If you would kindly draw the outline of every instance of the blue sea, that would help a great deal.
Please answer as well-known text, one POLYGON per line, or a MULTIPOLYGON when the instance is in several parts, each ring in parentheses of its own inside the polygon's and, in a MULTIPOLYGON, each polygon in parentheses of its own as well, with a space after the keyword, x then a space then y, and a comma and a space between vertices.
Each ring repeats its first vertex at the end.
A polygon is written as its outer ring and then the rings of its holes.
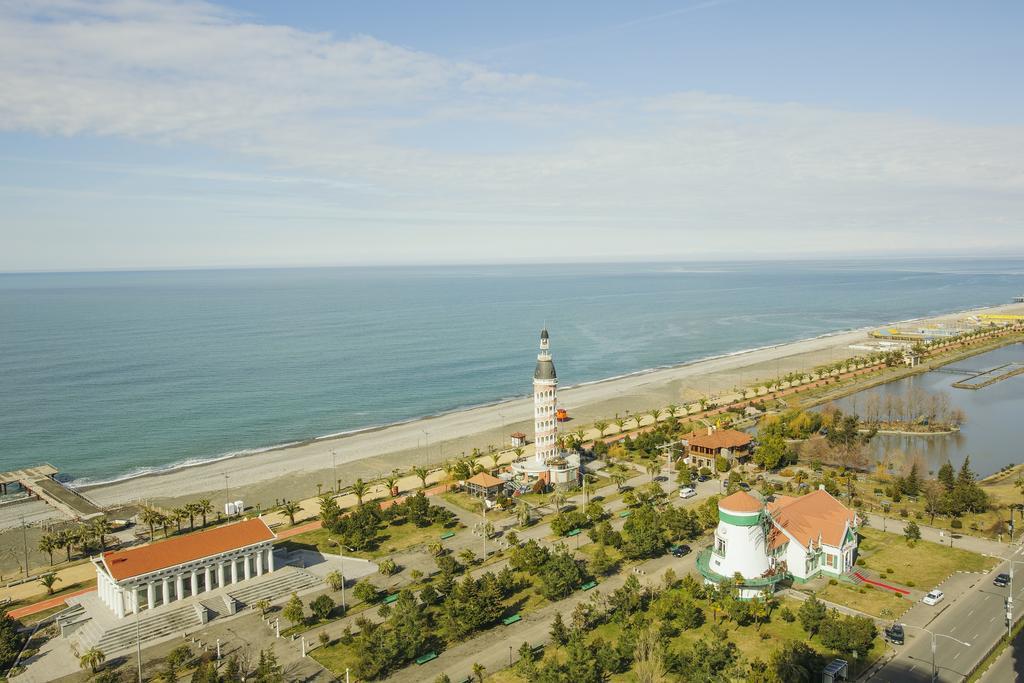
POLYGON ((561 385, 570 385, 878 323, 1007 302, 1024 292, 1024 259, 866 261, 276 269, 0 275, 0 470, 49 461, 77 483, 99 482, 329 434, 374 426, 529 394, 539 328, 549 327, 561 385))

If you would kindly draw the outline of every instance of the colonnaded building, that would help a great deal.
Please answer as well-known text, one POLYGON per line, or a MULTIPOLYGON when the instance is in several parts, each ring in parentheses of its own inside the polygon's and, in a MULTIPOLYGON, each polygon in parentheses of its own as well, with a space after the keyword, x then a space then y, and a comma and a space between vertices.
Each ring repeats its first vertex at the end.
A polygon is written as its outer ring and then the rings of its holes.
POLYGON ((108 551, 93 559, 97 577, 97 589, 100 600, 118 617, 167 604, 274 571, 273 542, 276 536, 261 517, 196 532, 145 546, 119 551, 108 551))
POLYGON ((713 546, 700 552, 697 565, 706 582, 715 584, 741 577, 738 586, 741 598, 752 598, 766 590, 773 591, 781 580, 804 582, 822 575, 837 578, 855 569, 859 521, 856 514, 822 489, 800 497, 776 496, 766 501, 753 492, 739 491, 723 498, 718 503, 719 519, 713 546))

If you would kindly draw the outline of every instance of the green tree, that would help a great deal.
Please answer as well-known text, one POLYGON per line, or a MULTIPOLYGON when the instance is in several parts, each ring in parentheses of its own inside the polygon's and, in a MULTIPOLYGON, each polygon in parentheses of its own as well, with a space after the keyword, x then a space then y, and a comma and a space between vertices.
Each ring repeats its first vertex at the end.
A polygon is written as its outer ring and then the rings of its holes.
POLYGON ((367 492, 369 487, 361 478, 357 478, 351 487, 353 493, 356 497, 358 506, 363 506, 363 497, 367 492))
POLYGON ((376 601, 379 595, 378 589, 371 583, 368 580, 364 579, 357 582, 353 589, 353 593, 357 599, 367 603, 372 603, 376 601))
POLYGON ((302 623, 305 619, 304 611, 302 602, 294 591, 282 611, 282 616, 294 625, 302 623))
POLYGON ((38 542, 37 549, 41 552, 47 553, 49 558, 49 565, 54 565, 53 556, 54 551, 60 548, 57 535, 49 532, 42 535, 38 542))
POLYGON ((326 594, 322 594, 310 602, 309 606, 313 614, 319 622, 327 619, 335 608, 335 604, 332 598, 326 594))
POLYGON ((96 673, 97 669, 102 665, 106 658, 105 654, 98 647, 92 647, 79 656, 79 664, 82 669, 88 669, 92 673, 96 673))
POLYGON ((662 535, 657 513, 650 505, 644 505, 634 510, 624 525, 625 539, 622 550, 624 555, 631 559, 650 558, 661 554, 666 544, 662 535))
POLYGON ((787 463, 787 446, 785 441, 781 435, 775 434, 768 434, 761 438, 754 453, 754 461, 765 470, 774 470, 787 463))
POLYGON ((877 629, 873 620, 867 617, 849 616, 843 616, 833 612, 822 622, 820 634, 822 643, 827 647, 848 656, 856 652, 858 656, 864 656, 869 652, 877 635, 877 629))
POLYGON ((289 524, 294 525, 295 523, 295 517, 302 509, 301 505, 297 502, 293 501, 285 501, 280 507, 281 512, 285 514, 289 519, 289 524))
POLYGON ((421 488, 426 489, 426 480, 429 473, 425 467, 417 466, 412 469, 413 474, 420 479, 421 483, 421 488))
POLYGON ((779 683, 811 683, 816 680, 817 672, 821 670, 824 663, 823 658, 812 648, 802 641, 789 640, 770 655, 768 666, 770 671, 779 683))
POLYGON ((955 481, 954 471, 951 463, 947 460, 939 469, 937 477, 939 481, 946 489, 947 493, 952 492, 956 482, 955 481))
POLYGON ((485 675, 486 669, 482 664, 478 663, 474 663, 472 667, 473 674, 477 679, 478 683, 485 683, 485 675))
POLYGON ((51 596, 54 592, 54 585, 61 580, 56 574, 51 572, 43 575, 39 580, 40 584, 47 589, 47 594, 51 596))
POLYGON ((569 641, 569 631, 564 622, 562 617, 561 612, 556 612, 555 617, 552 623, 550 631, 550 636, 555 643, 559 646, 563 646, 569 641))
POLYGON ((589 562, 588 568, 592 574, 599 577, 607 575, 616 568, 617 564, 613 558, 611 558, 607 551, 604 543, 600 543, 595 551, 593 556, 589 562))
POLYGON ((921 532, 919 526, 912 520, 907 522, 904 528, 904 535, 908 544, 909 545, 914 544, 912 543, 921 539, 921 532))
POLYGON ((325 576, 325 580, 329 586, 333 591, 339 591, 342 589, 344 582, 343 576, 339 570, 333 570, 325 576))
POLYGON ((824 604, 813 594, 801 604, 798 610, 797 615, 803 629, 811 636, 813 636, 818 633, 827 616, 827 610, 824 604))
POLYGON ((557 600, 568 596, 582 584, 583 574, 576 560, 564 548, 560 548, 551 553, 547 561, 540 567, 538 592, 549 600, 557 600))
POLYGON ((193 656, 191 649, 188 645, 181 645, 171 650, 166 656, 164 660, 166 671, 165 675, 169 681, 175 681, 179 672, 192 660, 193 656))
POLYGON ((207 524, 208 515, 214 514, 214 507, 209 499, 202 499, 197 502, 197 512, 202 516, 202 525, 204 528, 207 524))
POLYGON ((397 565, 392 558, 385 558, 379 562, 378 567, 379 573, 384 576, 391 576, 398 571, 397 565))
MULTIPOLYGON (((148 526, 150 533, 150 538, 152 539, 154 535, 156 526, 159 525, 163 516, 159 511, 154 508, 148 507, 144 507, 138 514, 139 521, 148 526)), ((70 553, 68 559, 70 562, 70 553)))
POLYGON ((260 650, 259 660, 256 672, 256 680, 260 683, 284 683, 283 669, 278 662, 272 646, 264 650, 260 650))

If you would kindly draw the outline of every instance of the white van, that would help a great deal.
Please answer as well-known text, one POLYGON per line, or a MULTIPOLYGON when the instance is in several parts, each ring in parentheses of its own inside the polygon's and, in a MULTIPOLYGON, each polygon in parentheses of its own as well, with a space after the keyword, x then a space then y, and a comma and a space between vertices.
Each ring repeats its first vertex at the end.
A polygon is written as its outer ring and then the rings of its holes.
POLYGON ((697 493, 694 488, 688 487, 682 487, 679 492, 679 497, 685 499, 695 497, 697 493))

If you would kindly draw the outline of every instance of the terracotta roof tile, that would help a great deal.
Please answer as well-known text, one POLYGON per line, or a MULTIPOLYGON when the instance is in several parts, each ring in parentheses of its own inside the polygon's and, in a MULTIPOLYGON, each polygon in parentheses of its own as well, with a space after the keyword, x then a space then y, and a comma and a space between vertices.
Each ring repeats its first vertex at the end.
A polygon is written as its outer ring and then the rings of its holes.
POLYGON ((119 551, 109 551, 102 554, 103 561, 112 577, 119 581, 232 550, 242 548, 275 538, 274 534, 261 517, 230 524, 181 536, 140 547, 119 551))
POLYGON ((733 512, 744 513, 759 512, 763 507, 763 503, 745 491, 738 491, 718 501, 718 505, 719 509, 733 512))
POLYGON ((736 448, 749 445, 753 438, 748 434, 740 431, 729 429, 720 429, 714 431, 710 434, 703 432, 695 432, 687 436, 687 444, 709 449, 736 448))
POLYGON ((855 520, 854 513, 824 490, 818 490, 796 498, 780 497, 768 507, 776 525, 783 529, 805 547, 818 541, 831 546, 840 547, 848 525, 852 526, 855 520))
POLYGON ((467 482, 484 488, 491 488, 496 486, 503 485, 505 481, 486 472, 480 472, 467 480, 467 482))

